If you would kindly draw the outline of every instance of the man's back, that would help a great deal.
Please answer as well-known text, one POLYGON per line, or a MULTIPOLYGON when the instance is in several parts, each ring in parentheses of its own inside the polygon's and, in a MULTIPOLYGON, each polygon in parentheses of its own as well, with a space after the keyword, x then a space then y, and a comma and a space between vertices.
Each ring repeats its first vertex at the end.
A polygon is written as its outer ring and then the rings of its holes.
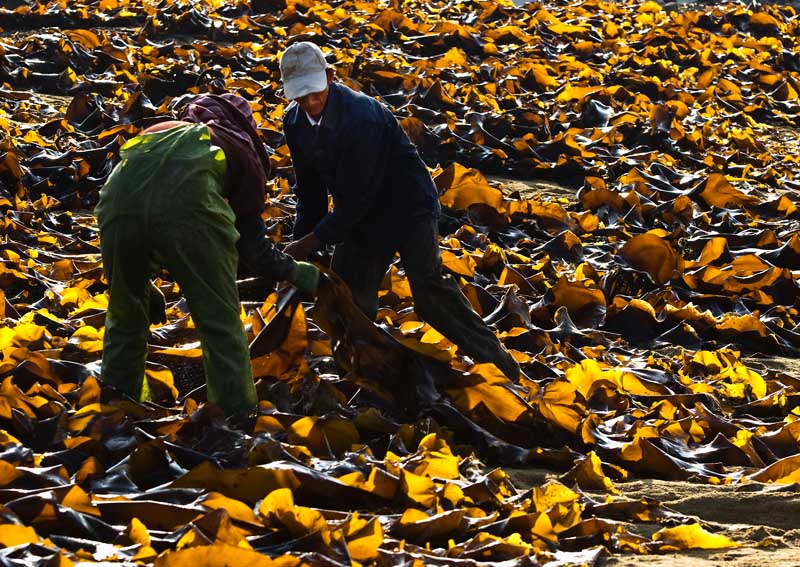
POLYGON ((128 141, 120 150, 121 161, 115 168, 100 193, 100 199, 95 211, 103 226, 121 216, 158 216, 166 218, 186 210, 200 211, 206 215, 218 215, 233 220, 233 215, 223 197, 221 187, 225 171, 225 156, 222 150, 211 144, 211 137, 207 126, 173 121, 160 128, 154 128, 128 141))

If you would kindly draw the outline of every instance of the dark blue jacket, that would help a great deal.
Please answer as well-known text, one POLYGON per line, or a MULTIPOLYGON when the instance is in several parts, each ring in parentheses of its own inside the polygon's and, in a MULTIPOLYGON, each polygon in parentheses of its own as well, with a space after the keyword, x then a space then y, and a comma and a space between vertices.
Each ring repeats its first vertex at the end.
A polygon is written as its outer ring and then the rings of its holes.
POLYGON ((284 117, 284 133, 291 153, 296 179, 294 190, 298 200, 294 236, 295 240, 313 231, 322 242, 335 244, 349 238, 363 238, 381 245, 402 232, 402 224, 412 218, 437 218, 440 211, 437 191, 429 173, 417 150, 390 111, 375 99, 335 83, 331 85, 320 127, 314 127, 296 103, 290 105, 284 117), (328 213, 328 193, 333 197, 334 206, 332 212, 328 213))

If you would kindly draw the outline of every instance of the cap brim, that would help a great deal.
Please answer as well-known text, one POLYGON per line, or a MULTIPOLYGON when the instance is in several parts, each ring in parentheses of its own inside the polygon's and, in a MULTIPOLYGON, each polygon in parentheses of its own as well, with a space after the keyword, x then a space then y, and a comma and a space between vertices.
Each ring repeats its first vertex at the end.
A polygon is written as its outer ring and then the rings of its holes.
POLYGON ((284 81, 283 87, 285 98, 292 100, 302 97, 308 94, 324 91, 328 84, 327 79, 327 73, 324 71, 315 71, 315 72, 303 75, 284 81))

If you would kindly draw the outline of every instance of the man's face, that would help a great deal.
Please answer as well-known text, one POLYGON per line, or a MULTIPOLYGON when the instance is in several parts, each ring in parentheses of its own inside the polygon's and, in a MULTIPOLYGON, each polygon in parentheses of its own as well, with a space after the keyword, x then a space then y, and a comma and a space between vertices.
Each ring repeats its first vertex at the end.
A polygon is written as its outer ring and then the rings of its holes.
POLYGON ((325 107, 329 91, 327 86, 325 90, 315 93, 311 93, 295 99, 300 108, 313 118, 318 118, 322 113, 325 107))

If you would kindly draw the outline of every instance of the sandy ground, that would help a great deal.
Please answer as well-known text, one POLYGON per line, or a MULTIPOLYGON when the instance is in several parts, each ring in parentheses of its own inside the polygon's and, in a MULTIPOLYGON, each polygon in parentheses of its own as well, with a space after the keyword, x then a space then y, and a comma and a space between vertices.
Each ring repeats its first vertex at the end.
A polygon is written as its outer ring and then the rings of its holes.
POLYGON ((565 199, 571 202, 576 202, 577 188, 566 187, 553 182, 541 180, 519 180, 493 175, 486 175, 486 177, 493 185, 502 189, 505 194, 511 198, 515 198, 518 192, 520 198, 525 199, 531 198, 535 196, 553 199, 565 199))
MULTIPOLYGON (((724 534, 743 545, 739 548, 719 550, 694 550, 671 554, 646 556, 630 555, 616 555, 603 559, 602 565, 625 567, 651 566, 698 567, 724 566, 729 567, 800 566, 800 485, 767 485, 751 483, 734 486, 716 486, 686 482, 672 482, 648 479, 614 484, 621 492, 621 498, 634 499, 645 497, 654 498, 670 509, 696 519, 711 531, 724 534)), ((554 473, 538 469, 505 469, 519 489, 539 485, 558 476, 554 473)), ((630 530, 646 537, 661 528, 656 524, 633 524, 630 530)), ((604 498, 605 494, 588 492, 598 498, 604 498)))

